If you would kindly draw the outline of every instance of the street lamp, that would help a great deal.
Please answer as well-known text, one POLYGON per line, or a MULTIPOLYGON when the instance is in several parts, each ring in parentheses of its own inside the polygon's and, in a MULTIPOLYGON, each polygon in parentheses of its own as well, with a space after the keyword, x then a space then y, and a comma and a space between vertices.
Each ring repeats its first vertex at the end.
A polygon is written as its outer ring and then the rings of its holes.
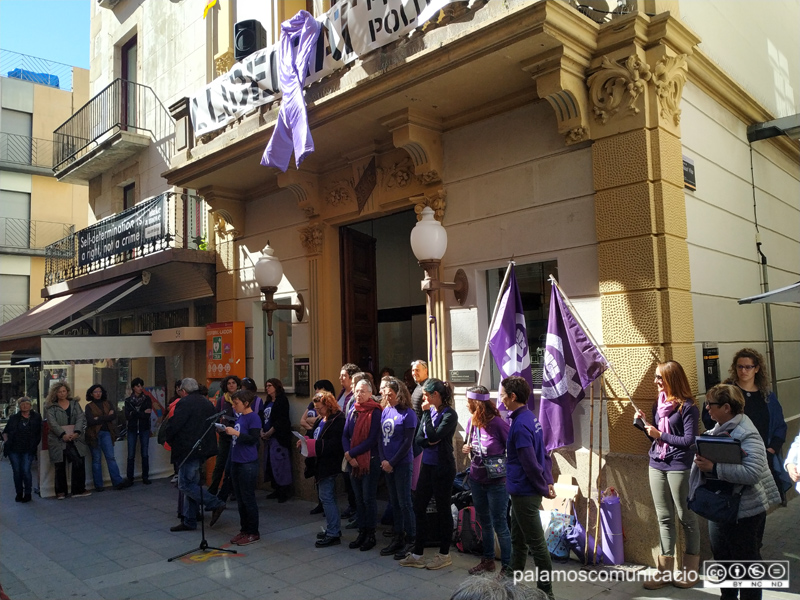
POLYGON ((447 233, 443 226, 434 217, 434 210, 426 206, 421 212, 421 218, 412 230, 410 240, 412 250, 420 265, 425 270, 425 277, 421 283, 421 289, 427 293, 432 306, 432 294, 439 289, 453 289, 458 304, 464 306, 469 289, 469 285, 466 274, 462 268, 457 270, 453 282, 443 282, 438 280, 437 275, 439 265, 447 247, 447 233))
POLYGON ((274 255, 274 251, 270 246, 268 241, 262 252, 261 256, 255 265, 255 278, 265 298, 261 309, 266 313, 267 321, 268 335, 273 336, 272 323, 272 313, 276 310, 290 309, 294 310, 298 321, 302 321, 304 314, 304 301, 301 293, 297 294, 298 304, 285 305, 276 303, 273 299, 274 294, 277 290, 283 275, 283 269, 279 259, 274 255))

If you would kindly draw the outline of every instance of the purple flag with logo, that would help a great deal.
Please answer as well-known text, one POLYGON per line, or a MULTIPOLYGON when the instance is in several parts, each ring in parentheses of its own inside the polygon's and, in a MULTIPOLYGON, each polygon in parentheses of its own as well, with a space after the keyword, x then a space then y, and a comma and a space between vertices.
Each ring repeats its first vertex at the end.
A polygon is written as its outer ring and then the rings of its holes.
MULTIPOLYGON (((532 376, 530 355, 525 321, 520 293, 517 285, 513 263, 509 266, 510 272, 508 285, 502 296, 498 312, 498 316, 492 329, 489 333, 489 347, 496 364, 503 378, 511 376, 522 376, 532 388, 532 376)), ((531 409, 533 402, 532 393, 529 402, 531 409)), ((498 407, 501 411, 505 408, 498 403, 498 407)))
POLYGON ((542 389, 539 416, 543 429, 546 451, 572 444, 574 440, 572 416, 575 407, 585 395, 584 389, 588 386, 609 367, 606 359, 593 343, 565 304, 557 286, 552 284, 551 299, 544 362, 542 389))
POLYGON ((314 151, 314 144, 309 127, 303 90, 309 62, 313 54, 320 31, 320 25, 309 12, 301 10, 295 16, 281 24, 281 35, 279 51, 278 71, 280 88, 283 95, 276 124, 269 142, 262 156, 261 165, 275 167, 285 173, 288 168, 291 155, 294 149, 296 167, 299 167, 305 157, 314 151))

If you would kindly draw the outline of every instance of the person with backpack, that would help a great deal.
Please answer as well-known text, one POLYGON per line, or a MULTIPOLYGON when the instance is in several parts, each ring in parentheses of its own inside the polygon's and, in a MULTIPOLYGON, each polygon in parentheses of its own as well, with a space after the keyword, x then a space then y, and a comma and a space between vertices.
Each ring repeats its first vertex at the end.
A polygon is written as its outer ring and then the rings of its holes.
POLYGON ((507 518, 509 495, 506 486, 506 448, 508 437, 509 425, 501 416, 487 389, 483 386, 475 386, 466 391, 468 406, 471 415, 466 426, 466 441, 462 451, 471 457, 469 484, 472 492, 473 503, 482 534, 483 557, 477 565, 468 570, 471 575, 495 571, 495 557, 494 534, 497 534, 501 552, 501 568, 504 572, 508 570, 511 558, 511 537, 507 518))
POLYGON ((530 550, 539 573, 537 587, 548 595, 550 599, 554 599, 552 584, 552 562, 545 538, 539 514, 539 510, 543 497, 555 498, 551 461, 546 452, 541 424, 527 406, 531 391, 528 382, 520 376, 511 376, 501 381, 500 399, 510 412, 511 423, 507 444, 507 474, 506 485, 512 503, 511 524, 512 553, 509 568, 503 574, 510 577, 517 571, 524 571, 528 552, 530 550), (546 571, 549 576, 542 576, 546 571))

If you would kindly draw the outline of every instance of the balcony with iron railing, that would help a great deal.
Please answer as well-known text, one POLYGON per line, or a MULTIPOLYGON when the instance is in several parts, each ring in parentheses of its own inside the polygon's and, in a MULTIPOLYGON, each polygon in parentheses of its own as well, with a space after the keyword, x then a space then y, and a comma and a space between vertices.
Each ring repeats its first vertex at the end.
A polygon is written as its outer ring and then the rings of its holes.
POLYGON ((5 132, 0 132, 0 166, 5 170, 52 176, 53 154, 53 143, 51 139, 36 138, 5 132))
POLYGON ((153 90, 148 86, 120 79, 116 79, 79 109, 71 118, 54 131, 53 140, 54 148, 53 169, 59 181, 87 184, 89 180, 142 151, 153 143, 167 165, 174 148, 174 121, 153 90))
POLYGON ((69 65, 0 48, 0 76, 12 79, 17 79, 56 88, 67 91, 71 91, 73 87, 73 67, 69 65))
POLYGON ((20 316, 26 312, 32 307, 26 304, 0 304, 0 325, 10 321, 20 316))
POLYGON ((101 271, 104 277, 111 277, 110 270, 124 265, 126 273, 173 261, 214 264, 214 252, 208 252, 207 207, 203 197, 167 192, 105 219, 47 246, 45 253, 45 285, 49 286, 101 271))
POLYGON ((0 252, 7 254, 16 254, 32 256, 45 256, 45 248, 49 245, 54 243, 73 233, 74 225, 63 223, 5 217, 0 217, 0 252))

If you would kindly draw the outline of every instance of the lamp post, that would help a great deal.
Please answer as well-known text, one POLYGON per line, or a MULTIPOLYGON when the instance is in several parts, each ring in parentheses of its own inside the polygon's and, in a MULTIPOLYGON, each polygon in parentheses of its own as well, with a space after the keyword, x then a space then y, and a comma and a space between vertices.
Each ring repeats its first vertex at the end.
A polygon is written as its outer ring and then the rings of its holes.
POLYGON ((433 305, 433 294, 440 289, 453 289, 458 304, 463 306, 468 295, 469 287, 467 276, 463 269, 457 269, 453 282, 443 282, 438 280, 438 267, 447 248, 447 233, 443 226, 434 217, 434 210, 426 206, 421 213, 421 218, 412 230, 410 240, 412 250, 420 265, 425 270, 425 277, 421 283, 421 289, 426 292, 431 309, 433 305))
POLYGON ((274 251, 270 246, 268 241, 262 252, 261 256, 255 265, 255 278, 265 298, 261 308, 267 315, 267 336, 273 336, 272 323, 272 315, 275 310, 289 309, 294 311, 298 321, 302 321, 304 314, 304 302, 302 294, 297 293, 298 304, 285 305, 276 303, 273 299, 274 294, 277 290, 283 275, 283 269, 279 259, 274 255, 274 251))

